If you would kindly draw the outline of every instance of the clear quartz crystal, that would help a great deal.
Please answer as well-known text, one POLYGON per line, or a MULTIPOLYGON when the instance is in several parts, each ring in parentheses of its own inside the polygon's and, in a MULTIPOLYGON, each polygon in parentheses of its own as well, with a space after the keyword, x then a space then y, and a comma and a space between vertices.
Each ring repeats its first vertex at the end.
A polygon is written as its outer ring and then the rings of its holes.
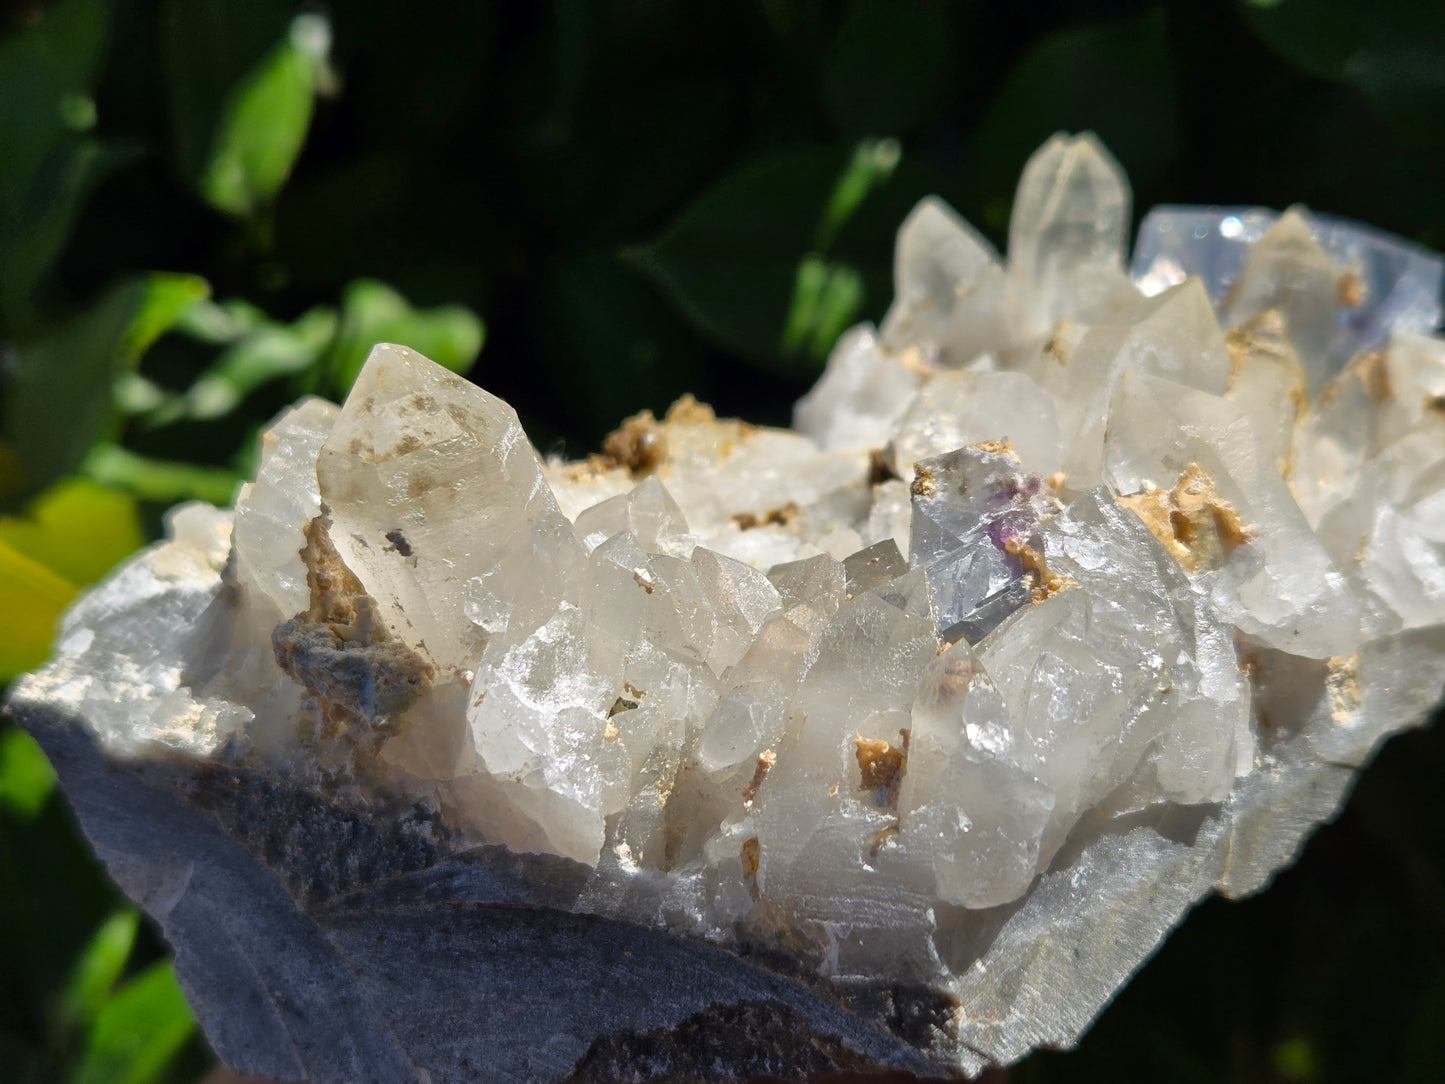
POLYGON ((1009 231, 1008 262, 1020 330, 1044 331, 1058 320, 1078 317, 1127 285, 1123 275, 1131 201, 1130 189, 1120 166, 1091 133, 1076 136, 1054 135, 1026 164, 1016 192, 1009 231))
POLYGON ((990 243, 935 196, 921 200, 900 227, 896 249, 894 278, 896 297, 883 324, 882 339, 890 347, 900 350, 916 349, 920 358, 957 365, 972 360, 955 333, 977 317, 976 300, 993 292, 1000 281, 998 261, 990 243))
MULTIPOLYGON (((985 931, 1029 916, 1155 822, 1194 817, 1200 844, 1229 852, 1195 890, 1257 886, 1328 808, 1270 821, 1269 788, 1292 779, 1280 803, 1305 802, 1313 772, 1361 762, 1381 734, 1415 720, 1439 693, 1445 602, 1445 342, 1431 334, 1439 313, 1440 259, 1360 227, 1292 212, 1164 208, 1145 217, 1131 282, 1123 273, 1130 193, 1120 168, 1093 137, 1056 135, 1028 162, 1018 189, 1005 261, 941 201, 924 200, 899 230, 894 301, 881 328, 847 332, 786 432, 719 418, 692 399, 627 421, 604 454, 576 464, 540 460, 507 404, 401 346, 378 345, 341 409, 310 399, 279 417, 263 438, 259 477, 240 492, 232 529, 221 514, 191 509, 173 519, 172 537, 71 614, 52 673, 54 695, 119 749, 229 750, 351 781, 362 792, 432 802, 462 839, 564 856, 592 868, 582 900, 609 915, 784 949, 825 976, 942 983, 981 1006, 975 986, 985 931), (229 585, 192 636, 183 613, 145 645, 85 616, 126 590, 166 603, 178 585, 221 582, 229 585), (319 642, 371 684, 313 681, 298 652, 319 642)), ((1041 980, 1021 964, 1001 986, 1036 989, 1041 980)), ((1127 889, 1120 914, 1156 914, 1127 889)))

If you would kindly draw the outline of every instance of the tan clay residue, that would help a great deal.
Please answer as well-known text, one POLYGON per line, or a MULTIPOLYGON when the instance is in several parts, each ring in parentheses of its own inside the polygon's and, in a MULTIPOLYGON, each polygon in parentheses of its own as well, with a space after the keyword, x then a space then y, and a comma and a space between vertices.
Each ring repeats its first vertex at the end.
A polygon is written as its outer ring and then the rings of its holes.
POLYGON ((753 777, 742 793, 742 800, 745 808, 750 808, 766 775, 776 764, 776 755, 772 750, 768 749, 759 754, 753 777))
POLYGON ((861 737, 855 738, 855 756, 861 772, 861 789, 871 793, 876 804, 886 809, 896 809, 899 790, 906 768, 910 730, 904 729, 899 732, 900 740, 897 745, 878 739, 866 739, 861 737))
POLYGON ((1347 657, 1332 657, 1327 660, 1326 688, 1329 699, 1332 719, 1336 725, 1349 725, 1353 723, 1363 703, 1363 690, 1358 678, 1358 653, 1347 657))
POLYGON ((667 442, 669 459, 661 466, 665 470, 674 461, 700 460, 718 464, 725 462, 740 448, 765 430, 734 418, 718 418, 712 408, 689 395, 684 395, 669 407, 660 428, 667 442))
POLYGON ((1391 398, 1393 391, 1389 377, 1385 352, 1381 350, 1374 350, 1359 356, 1351 362, 1350 369, 1358 378, 1372 401, 1382 403, 1391 398))
MULTIPOLYGON (((966 695, 980 678, 988 678, 981 664, 972 652, 954 652, 949 656, 940 681, 939 690, 942 695, 956 698, 966 695)), ((940 655, 944 654, 952 644, 939 651, 940 655)))
POLYGON ((1071 327, 1068 321, 1057 323, 1052 334, 1043 347, 1043 355, 1059 365, 1067 365, 1070 360, 1064 335, 1071 327))
POLYGON ((1338 276, 1336 283, 1336 300, 1339 305, 1350 308, 1355 308, 1361 305, 1365 299, 1366 290, 1364 282, 1358 274, 1352 270, 1346 270, 1338 276))
POLYGON ((757 837, 750 837, 742 844, 740 855, 744 880, 752 880, 756 875, 760 865, 760 845, 757 837))
MULTIPOLYGON (((1297 429, 1308 409, 1309 403, 1304 371, 1289 341, 1285 320, 1278 310, 1270 309, 1231 329, 1226 333, 1225 340, 1231 363, 1226 395, 1232 398, 1243 394, 1239 387, 1247 367, 1272 366, 1286 377, 1289 411, 1287 423, 1291 433, 1297 429)), ((1293 472, 1293 454, 1294 440, 1287 441, 1282 456, 1276 465, 1287 480, 1293 472)), ((1332 384, 1322 393, 1326 399, 1335 390, 1332 384)))
POLYGON ((742 531, 770 525, 789 526, 795 521, 799 512, 798 506, 794 501, 760 514, 749 512, 734 513, 730 518, 742 531))
POLYGON ((938 372, 938 367, 929 362, 920 349, 915 345, 911 345, 891 354, 903 368, 926 378, 930 378, 938 372))
POLYGON ((664 419, 668 424, 697 425, 709 424, 716 421, 716 414, 708 404, 699 402, 692 394, 685 394, 670 406, 664 419))
POLYGON ((1009 439, 985 441, 969 445, 970 448, 989 454, 1002 454, 1015 455, 1014 449, 1009 439))
POLYGON ((624 683, 624 694, 617 697, 608 712, 607 719, 611 719, 621 713, 637 709, 645 694, 637 690, 629 683, 624 683))
POLYGON ((1059 470, 1047 476, 1044 480, 1056 493, 1061 492, 1067 479, 1067 471, 1059 470))
POLYGON ((1031 596, 1033 602, 1038 603, 1067 588, 1077 586, 1077 582, 1070 577, 1054 572, 1048 568, 1045 555, 1018 538, 1011 538, 1005 541, 1005 551, 1019 559, 1025 571, 1031 574, 1033 581, 1031 596))
POLYGON ((312 696, 318 708, 321 738, 332 738, 348 732, 356 740, 372 729, 384 727, 408 708, 434 677, 433 664, 404 644, 394 641, 377 613, 377 604, 339 555, 328 534, 328 518, 324 514, 313 519, 305 529, 306 544, 300 552, 306 569, 311 601, 308 610, 275 628, 271 639, 278 666, 312 696))
POLYGON ((880 850, 896 839, 900 831, 900 825, 895 821, 878 830, 871 838, 869 848, 870 858, 876 859, 880 850))
POLYGON ((1249 540, 1252 533, 1243 523, 1231 504, 1218 496, 1211 477, 1196 464, 1190 463, 1182 472, 1174 488, 1168 491, 1160 489, 1120 498, 1119 503, 1134 512, 1182 567, 1189 572, 1219 569, 1238 546, 1249 540))
POLYGON ((922 467, 915 465, 915 477, 910 487, 911 494, 920 497, 932 497, 936 491, 936 479, 934 470, 930 467, 922 467))
POLYGON ((898 478, 898 474, 894 468, 887 451, 880 449, 873 449, 870 453, 868 483, 870 487, 879 485, 888 480, 898 478))
POLYGON ((651 411, 645 410, 628 418, 603 440, 601 461, 595 466, 600 469, 608 469, 614 466, 625 467, 633 477, 641 477, 653 473, 666 458, 666 441, 651 411))
POLYGON ((1298 369, 1298 363, 1289 345, 1286 324, 1278 309, 1269 309, 1225 332, 1225 341, 1231 364, 1229 387, 1232 391, 1248 358, 1255 357, 1280 364, 1290 369, 1298 369))
POLYGON ((324 516, 318 516, 308 523, 304 531, 305 544, 299 553, 307 570, 307 582, 310 593, 310 605, 304 616, 311 622, 325 625, 341 639, 349 643, 390 640, 389 633, 380 625, 375 613, 375 600, 365 592, 364 587, 341 558, 329 536, 329 524, 324 516))
POLYGON ((676 787, 677 779, 677 773, 675 769, 671 774, 664 776, 659 776, 655 783, 658 794, 658 805, 665 805, 676 787))

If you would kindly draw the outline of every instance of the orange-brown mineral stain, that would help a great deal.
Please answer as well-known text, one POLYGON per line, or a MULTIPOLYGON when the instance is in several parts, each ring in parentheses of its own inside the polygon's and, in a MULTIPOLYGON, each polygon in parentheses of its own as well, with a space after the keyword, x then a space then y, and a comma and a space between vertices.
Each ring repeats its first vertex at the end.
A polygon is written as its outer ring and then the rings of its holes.
POLYGON ((1242 521, 1236 509, 1217 494, 1213 480, 1198 464, 1189 463, 1181 473, 1174 487, 1169 490, 1158 489, 1120 498, 1119 503, 1134 512, 1185 570, 1195 572, 1220 568, 1236 548, 1250 539, 1252 532, 1242 521))

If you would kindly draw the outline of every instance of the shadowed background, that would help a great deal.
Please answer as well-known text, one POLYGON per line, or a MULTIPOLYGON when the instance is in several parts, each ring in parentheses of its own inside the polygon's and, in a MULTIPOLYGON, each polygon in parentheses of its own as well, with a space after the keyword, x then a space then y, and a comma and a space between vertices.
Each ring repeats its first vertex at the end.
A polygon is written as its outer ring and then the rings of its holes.
MULTIPOLYGON (((1024 158, 1055 129, 1095 129, 1130 174, 1137 216, 1155 202, 1293 204, 1360 219, 1437 247, 1445 246, 1445 5, 1401 0, 1282 0, 1161 6, 1143 3, 736 2, 285 3, 269 0, 8 0, 0 9, 0 682, 44 658, 55 618, 72 594, 159 530, 163 510, 193 496, 224 503, 254 463, 256 430, 299 393, 343 396, 373 341, 404 341, 509 400, 540 450, 587 454, 623 416, 691 392, 728 414, 782 424, 844 327, 880 317, 890 297, 892 234, 917 198, 936 192, 999 243, 1024 158)), ((1437 798, 1445 747, 1437 728, 1395 740, 1363 780, 1348 810, 1265 895, 1244 904, 1205 903, 1107 1011, 1076 1053, 1038 1055, 1006 1074, 1015 1081, 1441 1079, 1445 1071, 1445 827, 1437 798)), ((198 1081, 210 1066, 155 936, 106 882, 75 833, 43 759, 27 738, 0 722, 0 1080, 198 1081)))

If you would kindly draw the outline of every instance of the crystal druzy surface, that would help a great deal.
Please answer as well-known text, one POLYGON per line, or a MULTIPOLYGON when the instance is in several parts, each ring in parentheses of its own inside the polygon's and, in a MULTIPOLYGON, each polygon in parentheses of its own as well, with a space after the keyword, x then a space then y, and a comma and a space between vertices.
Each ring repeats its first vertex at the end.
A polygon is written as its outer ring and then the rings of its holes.
POLYGON ((375 808, 429 812, 450 854, 476 843, 571 860, 580 872, 564 907, 718 942, 774 950, 840 988, 910 984, 941 999, 920 1044, 935 1062, 967 1071, 1073 1038, 1195 898, 1255 891, 1338 801, 1381 737, 1423 719, 1445 682, 1445 345, 1438 337, 1440 259, 1369 230, 1305 213, 1162 208, 1146 216, 1130 277, 1125 271, 1130 192, 1118 166, 1091 136, 1053 138, 1027 164, 1015 202, 1006 261, 940 201, 924 200, 898 233, 895 300, 882 324, 847 332, 786 432, 719 418, 691 399, 629 420, 586 462, 541 460, 507 404, 401 346, 378 345, 343 406, 308 399, 280 416, 264 436, 260 469, 229 512, 191 505, 173 515, 170 540, 140 557, 71 611, 55 662, 17 686, 12 706, 53 709, 84 725, 112 758, 227 765, 375 808))

